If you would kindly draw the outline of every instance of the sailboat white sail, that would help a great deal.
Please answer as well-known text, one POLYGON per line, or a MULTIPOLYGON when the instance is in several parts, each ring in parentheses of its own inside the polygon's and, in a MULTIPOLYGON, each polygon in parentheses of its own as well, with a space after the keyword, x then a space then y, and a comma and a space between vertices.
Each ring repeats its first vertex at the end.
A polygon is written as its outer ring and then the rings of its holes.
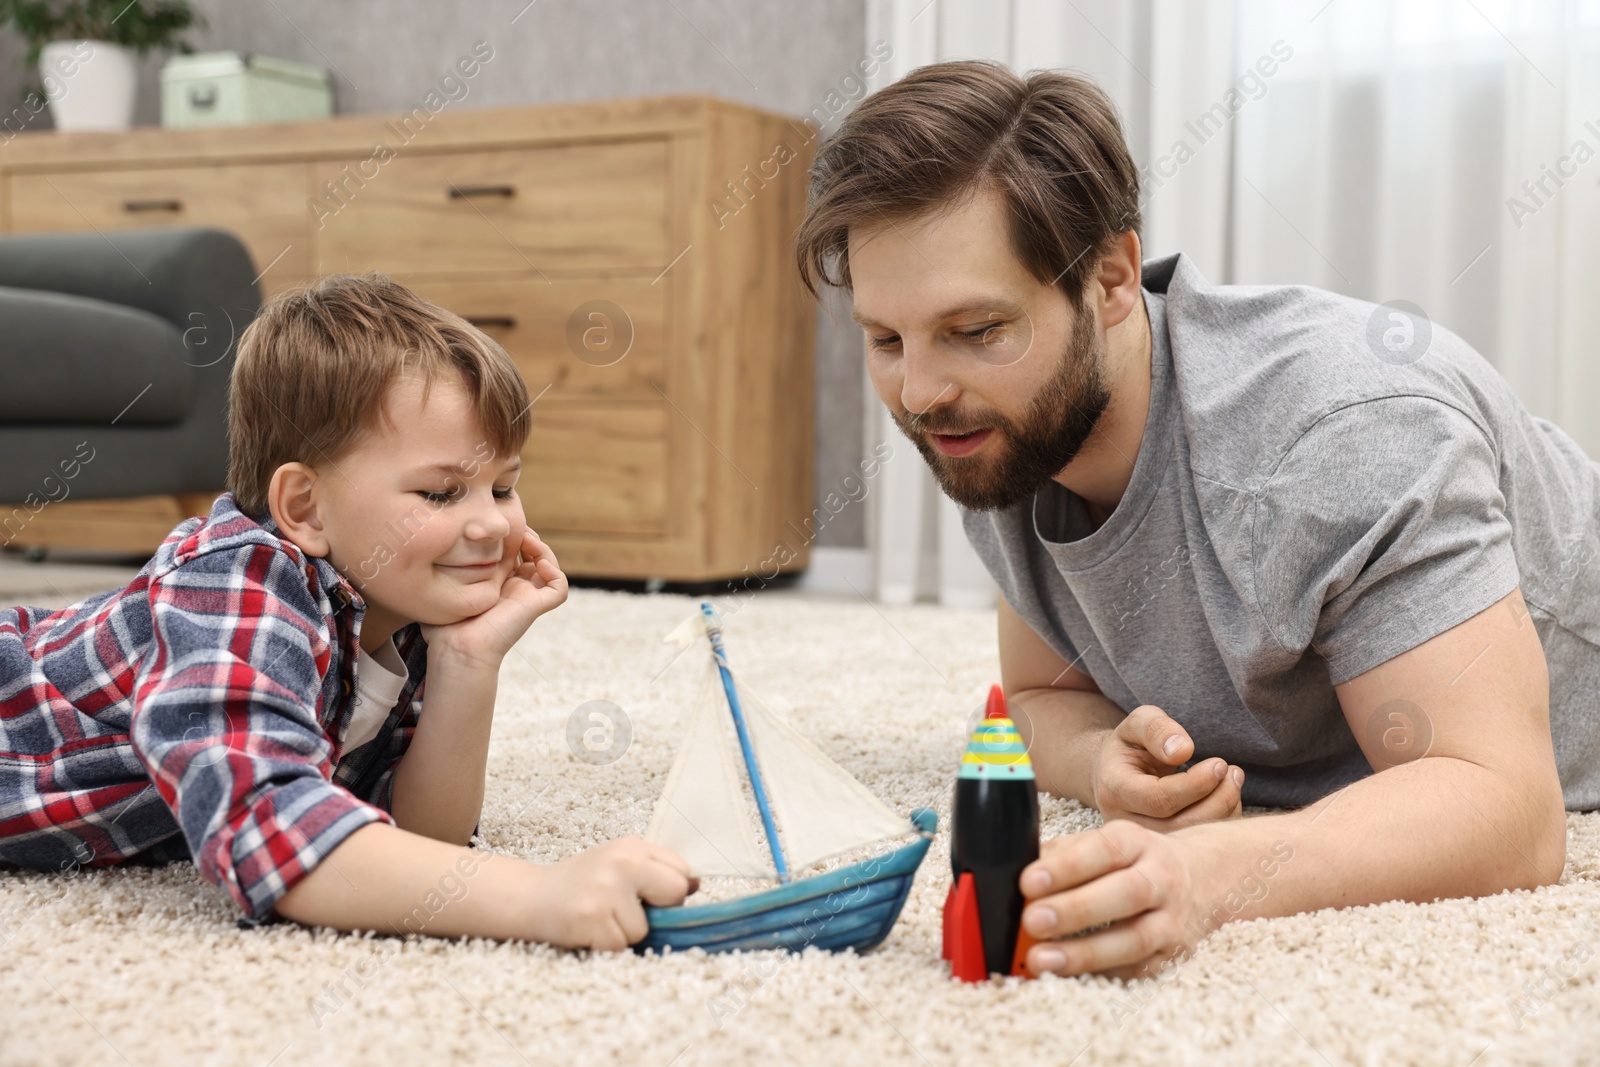
MULTIPOLYGON (((747 780, 728 707, 716 698, 717 659, 704 640, 713 620, 697 615, 664 639, 684 647, 685 641, 696 641, 706 648, 702 690, 646 837, 683 855, 695 876, 779 877, 780 873, 755 840, 753 812, 741 785, 747 780)), ((917 831, 914 824, 888 807, 730 674, 728 678, 737 696, 759 780, 775 824, 781 853, 789 870, 799 870, 871 842, 917 831)))

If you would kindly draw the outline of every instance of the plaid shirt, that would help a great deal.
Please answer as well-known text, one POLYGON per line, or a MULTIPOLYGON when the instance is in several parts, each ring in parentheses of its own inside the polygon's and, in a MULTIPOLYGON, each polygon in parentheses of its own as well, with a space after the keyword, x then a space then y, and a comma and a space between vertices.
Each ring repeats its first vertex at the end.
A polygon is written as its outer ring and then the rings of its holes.
POLYGON ((416 623, 401 629, 396 643, 409 676, 399 700, 375 738, 346 756, 338 741, 352 713, 359 630, 366 604, 332 565, 279 538, 270 516, 258 522, 239 511, 231 494, 222 495, 208 516, 180 523, 129 585, 57 611, 22 607, 0 610, 0 861, 43 870, 192 858, 203 878, 227 890, 252 921, 272 921, 272 907, 299 879, 355 830, 370 822, 390 823, 394 772, 414 733, 420 711, 427 650, 416 623))

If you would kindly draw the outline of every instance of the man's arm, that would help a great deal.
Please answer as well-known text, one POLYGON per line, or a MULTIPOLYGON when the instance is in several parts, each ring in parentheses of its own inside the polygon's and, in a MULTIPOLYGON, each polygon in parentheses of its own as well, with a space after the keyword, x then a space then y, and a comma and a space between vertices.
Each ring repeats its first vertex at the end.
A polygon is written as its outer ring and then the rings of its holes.
POLYGON ((1227 921, 1397 900, 1421 902, 1543 886, 1557 881, 1565 865, 1566 821, 1548 723, 1548 673, 1541 646, 1518 588, 1496 604, 1428 641, 1336 687, 1343 711, 1376 772, 1301 811, 1198 825, 1163 835, 1121 819, 1095 831, 1052 840, 1042 858, 1023 872, 1020 886, 1029 899, 1023 923, 1042 942, 1029 952, 1030 968, 1068 974, 1099 972, 1121 977, 1145 977, 1227 921), (1070 936, 1106 922, 1106 930, 1070 936))
POLYGON ((1003 683, 1010 713, 1028 746, 1038 788, 1099 809, 1106 820, 1127 819, 1164 832, 1199 822, 1240 816, 1243 768, 1231 768, 1220 756, 1198 761, 1186 771, 1176 769, 1195 754, 1193 741, 1178 723, 1154 705, 1141 705, 1125 715, 1119 706, 1101 694, 1092 677, 1063 660, 1002 598, 999 608, 999 644, 1003 683))
POLYGON ((1401 899, 1422 902, 1547 885, 1559 880, 1566 858, 1566 819, 1549 726, 1549 678, 1543 651, 1519 589, 1467 621, 1335 688, 1346 718, 1375 772, 1304 810, 1182 830, 1180 836, 1211 851, 1225 894, 1276 841, 1287 842, 1294 855, 1269 882, 1269 892, 1229 918, 1251 918, 1401 899))
POLYGON ((1102 694, 1091 676, 1066 662, 1000 597, 998 608, 998 636, 1002 684, 1010 714, 1028 747, 1038 789, 1096 807, 1092 791, 1092 769, 1103 740, 1123 721, 1124 712, 1102 694))

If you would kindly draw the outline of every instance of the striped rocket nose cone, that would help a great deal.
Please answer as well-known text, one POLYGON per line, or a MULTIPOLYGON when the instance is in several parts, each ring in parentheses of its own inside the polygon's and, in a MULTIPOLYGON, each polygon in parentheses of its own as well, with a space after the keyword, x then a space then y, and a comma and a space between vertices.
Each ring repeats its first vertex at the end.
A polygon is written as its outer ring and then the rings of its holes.
POLYGON ((959 768, 958 777, 967 778, 1031 781, 1035 778, 1030 759, 1024 742, 1011 719, 1000 717, 989 717, 982 720, 969 736, 967 746, 959 768))

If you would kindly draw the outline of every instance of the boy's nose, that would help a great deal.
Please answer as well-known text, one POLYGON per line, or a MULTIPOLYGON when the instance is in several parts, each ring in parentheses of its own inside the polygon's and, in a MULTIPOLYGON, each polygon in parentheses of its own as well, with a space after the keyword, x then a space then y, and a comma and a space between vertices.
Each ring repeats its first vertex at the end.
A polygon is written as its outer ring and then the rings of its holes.
POLYGON ((491 495, 487 503, 476 508, 466 524, 464 531, 466 538, 474 540, 504 540, 511 532, 511 522, 496 504, 491 495))

